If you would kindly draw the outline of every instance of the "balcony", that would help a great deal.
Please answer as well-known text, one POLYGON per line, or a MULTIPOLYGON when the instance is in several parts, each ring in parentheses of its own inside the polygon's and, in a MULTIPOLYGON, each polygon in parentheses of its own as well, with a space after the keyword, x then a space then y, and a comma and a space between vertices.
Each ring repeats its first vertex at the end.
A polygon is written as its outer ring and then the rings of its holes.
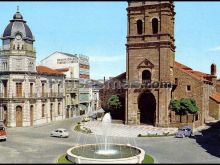
POLYGON ((28 93, 27 97, 28 95, 28 98, 37 98, 37 93, 28 93))
POLYGON ((63 93, 58 93, 54 92, 52 93, 48 93, 48 97, 55 97, 60 98, 64 97, 63 93))

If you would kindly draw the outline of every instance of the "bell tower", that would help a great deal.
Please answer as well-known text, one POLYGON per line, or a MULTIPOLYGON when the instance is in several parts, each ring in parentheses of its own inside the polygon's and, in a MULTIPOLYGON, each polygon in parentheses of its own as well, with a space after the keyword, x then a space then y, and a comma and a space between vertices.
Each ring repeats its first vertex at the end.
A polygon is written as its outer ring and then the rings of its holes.
MULTIPOLYGON (((128 29, 127 33, 126 56, 126 79, 130 82, 137 81, 143 85, 144 83, 149 82, 152 84, 156 84, 166 82, 173 83, 173 70, 175 57, 174 34, 174 18, 175 14, 173 1, 129 1, 127 11, 127 22, 128 29)), ((155 88, 154 85, 147 88, 143 88, 139 89, 129 88, 126 93, 126 124, 132 124, 149 123, 156 126, 166 126, 169 124, 168 117, 168 108, 171 98, 171 88, 167 87, 159 87, 155 88), (153 103, 155 99, 155 106, 153 103), (141 97, 147 97, 145 99, 141 97)))

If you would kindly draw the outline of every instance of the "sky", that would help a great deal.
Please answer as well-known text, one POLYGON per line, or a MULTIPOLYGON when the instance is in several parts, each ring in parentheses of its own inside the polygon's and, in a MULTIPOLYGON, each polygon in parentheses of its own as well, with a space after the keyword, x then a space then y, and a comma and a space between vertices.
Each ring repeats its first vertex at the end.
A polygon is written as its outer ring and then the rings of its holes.
MULTIPOLYGON (((126 71, 126 53, 127 17, 126 7, 128 3, 124 1, 118 2, 100 2, 96 1, 92 2, 15 2, 0 2, 0 33, 2 34, 7 25, 12 18, 18 6, 20 11, 35 37, 35 46, 37 53, 37 63, 44 58, 56 51, 60 51, 68 53, 88 55, 90 59, 90 74, 92 79, 100 79, 116 76, 126 71)), ((210 65, 214 62, 217 66, 217 71, 218 79, 220 75, 220 2, 175 2, 175 41, 176 51, 175 55, 176 61, 180 62, 192 68, 206 73, 210 73, 210 65)))

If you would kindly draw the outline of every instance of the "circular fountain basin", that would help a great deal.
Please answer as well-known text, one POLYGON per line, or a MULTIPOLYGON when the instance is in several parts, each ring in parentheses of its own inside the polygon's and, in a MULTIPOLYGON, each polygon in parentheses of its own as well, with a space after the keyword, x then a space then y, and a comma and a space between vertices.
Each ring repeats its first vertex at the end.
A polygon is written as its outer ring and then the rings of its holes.
POLYGON ((129 145, 121 144, 110 144, 111 148, 112 149, 106 150, 100 149, 100 146, 105 144, 88 144, 84 145, 80 145, 75 147, 73 147, 67 150, 67 158, 71 161, 75 163, 107 163, 111 164, 116 163, 132 163, 130 164, 138 163, 142 163, 143 160, 145 155, 145 151, 143 149, 129 145))

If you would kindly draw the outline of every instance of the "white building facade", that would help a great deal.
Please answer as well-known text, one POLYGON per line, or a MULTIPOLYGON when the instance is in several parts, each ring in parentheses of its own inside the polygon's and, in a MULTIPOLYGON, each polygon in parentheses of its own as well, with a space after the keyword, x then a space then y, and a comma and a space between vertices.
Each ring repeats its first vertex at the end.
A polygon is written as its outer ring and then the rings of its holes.
POLYGON ((35 40, 30 29, 23 18, 19 11, 17 11, 10 22, 5 29, 1 38, 3 42, 2 48, 0 51, 0 120, 3 121, 6 126, 11 127, 20 127, 37 125, 53 121, 65 119, 65 112, 64 91, 65 87, 64 74, 43 66, 36 66, 36 53, 33 45, 35 40))

